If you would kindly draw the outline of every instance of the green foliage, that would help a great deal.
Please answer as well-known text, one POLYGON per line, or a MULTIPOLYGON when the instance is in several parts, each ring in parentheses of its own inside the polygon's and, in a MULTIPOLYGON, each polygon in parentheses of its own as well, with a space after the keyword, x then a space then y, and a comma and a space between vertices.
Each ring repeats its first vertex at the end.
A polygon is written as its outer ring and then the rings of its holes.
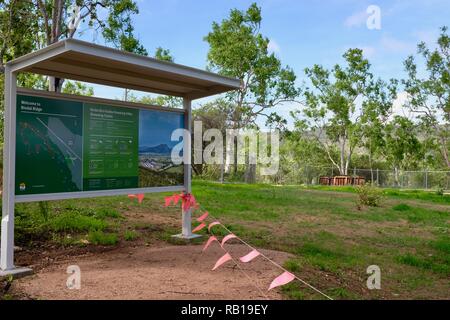
POLYGON ((106 245, 104 246, 114 245, 118 243, 118 238, 117 234, 113 233, 106 233, 102 231, 98 230, 94 231, 89 232, 89 234, 88 238, 89 242, 95 245, 106 245))
MULTIPOLYGON (((417 132, 416 127, 412 121, 405 117, 395 116, 393 121, 386 125, 385 130, 386 152, 385 152, 387 160, 393 168, 399 169, 410 168, 416 166, 418 162, 422 160, 424 156, 422 146, 417 136, 417 132)), ((398 177, 396 177, 397 181, 398 177)))
POLYGON ((416 113, 421 121, 422 129, 427 135, 427 140, 429 140, 429 146, 434 146, 438 151, 437 156, 440 156, 444 167, 450 169, 450 114, 449 110, 450 102, 450 64, 449 60, 450 42, 450 38, 448 34, 448 27, 445 26, 441 28, 441 33, 437 41, 437 46, 433 49, 428 48, 423 41, 418 46, 418 54, 423 58, 425 67, 425 74, 424 78, 420 78, 420 74, 414 57, 410 56, 405 60, 404 64, 408 77, 403 83, 409 96, 409 100, 406 105, 412 112, 416 113))
POLYGON ((373 143, 373 149, 375 145, 375 137, 380 135, 381 118, 386 116, 392 105, 392 99, 396 93, 396 83, 393 79, 389 85, 379 79, 375 80, 370 70, 370 62, 364 57, 361 49, 350 49, 342 56, 345 60, 345 66, 335 65, 330 71, 319 64, 305 69, 305 73, 309 80, 309 86, 305 87, 303 94, 305 99, 305 108, 292 114, 298 126, 306 127, 326 153, 328 160, 339 170, 340 174, 346 175, 354 152, 357 147, 362 145, 364 136, 373 143), (362 99, 362 107, 357 107, 357 98, 362 99))
MULTIPOLYGON (((274 114, 270 115, 265 112, 285 101, 293 101, 298 95, 298 90, 295 86, 296 77, 292 69, 288 67, 282 67, 281 62, 274 54, 268 52, 269 39, 260 33, 262 19, 261 10, 254 2, 245 12, 235 9, 231 10, 229 16, 220 23, 214 22, 212 26, 212 30, 205 38, 210 47, 208 54, 209 69, 216 71, 223 75, 239 78, 242 82, 242 88, 226 95, 234 105, 230 118, 235 129, 253 125, 258 115, 265 114, 271 120, 278 120, 274 114)), ((278 118, 279 123, 286 120, 278 118)))
POLYGON ((370 186, 369 184, 365 184, 360 186, 356 187, 356 191, 358 195, 358 199, 357 201, 358 205, 361 205, 373 207, 378 207, 383 197, 383 192, 381 188, 370 186))
POLYGON ((64 82, 64 86, 62 90, 62 93, 77 95, 88 96, 92 96, 94 95, 94 91, 93 87, 91 87, 83 83, 76 81, 67 81, 67 80, 64 82))
POLYGON ((155 52, 155 53, 154 57, 159 60, 170 62, 174 62, 174 58, 171 54, 169 49, 165 49, 161 47, 158 47, 155 52))

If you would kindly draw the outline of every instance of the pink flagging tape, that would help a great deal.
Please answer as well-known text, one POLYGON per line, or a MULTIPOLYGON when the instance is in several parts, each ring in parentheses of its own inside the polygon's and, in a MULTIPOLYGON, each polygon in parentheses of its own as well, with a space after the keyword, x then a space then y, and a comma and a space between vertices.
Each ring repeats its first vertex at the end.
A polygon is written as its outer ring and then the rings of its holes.
POLYGON ((255 249, 246 255, 242 257, 240 257, 240 261, 244 263, 248 263, 249 262, 260 255, 260 253, 255 249))
POLYGON ((165 205, 166 207, 170 205, 173 202, 174 205, 178 204, 179 201, 182 196, 179 194, 173 194, 175 195, 165 197, 165 205))
POLYGON ((210 236, 210 237, 207 241, 202 251, 204 252, 211 244, 213 241, 217 241, 218 242, 217 238, 214 236, 210 236))
POLYGON ((181 196, 180 194, 174 194, 172 197, 172 199, 175 205, 178 204, 179 200, 180 200, 181 196))
POLYGON ((214 271, 215 270, 220 266, 233 258, 231 256, 229 253, 227 253, 220 258, 219 259, 216 263, 212 270, 214 271))
POLYGON ((237 238, 237 236, 233 234, 229 234, 223 238, 221 244, 222 248, 224 244, 229 240, 235 238, 237 238))
POLYGON ((204 214, 197 218, 197 221, 200 222, 204 221, 208 216, 210 214, 206 211, 204 214))
POLYGON ((284 285, 294 280, 295 278, 295 276, 291 273, 287 271, 285 271, 285 272, 273 280, 269 287, 268 291, 276 287, 284 285))
POLYGON ((143 200, 145 195, 143 194, 137 194, 137 198, 140 205, 141 204, 143 200))
POLYGON ((171 196, 166 197, 164 198, 165 202, 165 207, 168 207, 171 203, 173 199, 173 197, 171 196))
POLYGON ((208 227, 208 231, 210 231, 212 227, 216 225, 220 225, 220 222, 216 221, 211 223, 210 223, 208 227))
POLYGON ((194 233, 201 230, 202 229, 207 225, 205 223, 201 223, 201 224, 196 227, 196 228, 192 230, 192 233, 194 233))
POLYGON ((185 211, 190 210, 188 209, 194 208, 194 209, 198 208, 198 205, 194 196, 195 195, 189 194, 191 193, 187 193, 182 196, 182 209, 185 211))

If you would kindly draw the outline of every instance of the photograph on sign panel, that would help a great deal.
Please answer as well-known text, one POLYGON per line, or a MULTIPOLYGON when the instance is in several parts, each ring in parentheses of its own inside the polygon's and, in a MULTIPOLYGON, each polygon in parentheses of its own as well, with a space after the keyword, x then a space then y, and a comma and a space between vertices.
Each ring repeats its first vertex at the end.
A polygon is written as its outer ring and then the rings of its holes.
POLYGON ((145 110, 141 109, 139 117, 139 187, 151 187, 173 185, 182 185, 184 180, 183 165, 177 165, 173 163, 171 156, 173 147, 181 142, 171 140, 172 132, 177 129, 183 128, 183 115, 178 113, 157 111, 153 110, 145 110))

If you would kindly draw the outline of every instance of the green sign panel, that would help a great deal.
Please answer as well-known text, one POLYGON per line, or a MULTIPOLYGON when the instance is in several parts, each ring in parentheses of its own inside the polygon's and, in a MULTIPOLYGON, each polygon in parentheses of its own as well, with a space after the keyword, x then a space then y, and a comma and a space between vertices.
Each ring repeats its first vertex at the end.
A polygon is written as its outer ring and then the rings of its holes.
POLYGON ((180 141, 171 141, 171 135, 174 129, 183 128, 183 115, 179 113, 78 102, 67 100, 24 95, 17 95, 16 169, 15 195, 25 195, 67 192, 138 188, 183 185, 183 166, 173 164, 171 158, 171 150, 180 141))
POLYGON ((83 123, 84 127, 83 144, 83 174, 83 190, 93 190, 116 189, 138 187, 138 139, 139 109, 113 107, 105 105, 101 105, 85 104, 84 108, 83 123))

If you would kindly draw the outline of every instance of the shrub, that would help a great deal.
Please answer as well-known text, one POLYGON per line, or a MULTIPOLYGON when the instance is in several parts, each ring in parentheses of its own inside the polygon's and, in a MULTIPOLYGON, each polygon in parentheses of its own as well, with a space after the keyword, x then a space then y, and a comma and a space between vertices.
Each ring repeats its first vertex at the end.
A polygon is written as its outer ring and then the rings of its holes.
POLYGON ((88 239, 92 244, 99 245, 113 245, 117 244, 118 240, 117 234, 111 233, 105 233, 102 231, 91 231, 89 234, 88 239))
POLYGON ((381 189, 380 188, 371 186, 367 184, 359 186, 356 189, 358 195, 358 199, 357 204, 359 206, 365 205, 366 206, 375 207, 379 206, 382 199, 383 193, 381 189))

